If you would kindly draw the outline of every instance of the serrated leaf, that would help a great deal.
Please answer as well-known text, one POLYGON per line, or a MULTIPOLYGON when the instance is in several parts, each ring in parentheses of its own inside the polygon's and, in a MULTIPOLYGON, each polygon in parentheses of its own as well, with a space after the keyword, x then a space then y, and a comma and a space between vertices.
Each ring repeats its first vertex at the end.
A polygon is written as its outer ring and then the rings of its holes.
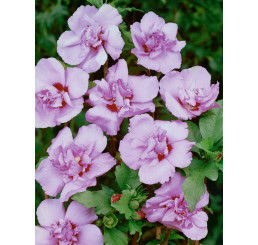
POLYGON ((36 170, 40 164, 44 159, 48 158, 48 156, 44 156, 42 157, 41 157, 35 167, 36 170))
POLYGON ((102 189, 98 191, 90 191, 86 190, 85 192, 78 193, 72 196, 72 199, 80 203, 86 207, 89 208, 95 207, 95 213, 99 215, 101 214, 104 215, 111 211, 112 209, 111 205, 111 201, 110 201, 112 196, 115 192, 110 188, 104 185, 102 185, 102 189))
POLYGON ((196 144, 197 147, 205 151, 206 152, 210 152, 212 150, 213 146, 213 139, 211 138, 203 138, 201 142, 196 144))
POLYGON ((137 170, 133 170, 131 169, 126 165, 122 162, 122 164, 117 166, 115 172, 116 179, 118 184, 122 191, 123 190, 128 188, 128 185, 133 189, 137 188, 141 183, 139 179, 138 172, 137 170))
POLYGON ((191 212, 194 210, 197 203, 200 199, 205 193, 205 189, 204 178, 206 177, 214 181, 217 180, 218 176, 218 169, 215 161, 211 160, 207 162, 205 162, 201 160, 193 159, 192 164, 188 167, 189 171, 189 175, 188 176, 183 183, 182 188, 184 192, 185 198, 186 199, 189 211, 191 212))
MULTIPOLYGON (((210 110, 215 114, 201 117, 199 122, 200 130, 201 134, 203 138, 212 138, 214 142, 215 143, 219 141, 223 136, 223 108, 215 108, 210 110)), ((223 105, 223 100, 221 100, 217 102, 219 103, 222 107, 223 105)))
MULTIPOLYGON (((194 142, 199 143, 202 139, 202 138, 199 127, 194 123, 190 121, 187 122, 188 126, 188 131, 189 131, 187 139, 188 140, 192 142, 194 142)), ((199 153, 199 150, 197 146, 196 145, 190 150, 194 152, 199 153)))
POLYGON ((103 4, 103 0, 88 0, 86 1, 98 8, 100 8, 103 4))
POLYGON ((129 220, 129 223, 128 223, 130 235, 133 235, 137 232, 139 232, 139 237, 141 234, 142 221, 129 220))
POLYGON ((119 201, 116 202, 111 204, 113 208, 115 208, 120 214, 124 214, 127 220, 128 219, 129 219, 132 214, 132 211, 129 206, 129 203, 132 197, 132 195, 130 191, 128 190, 123 190, 122 192, 122 196, 119 201))
POLYGON ((121 231, 115 228, 109 229, 108 229, 104 227, 104 233, 103 238, 105 245, 127 245, 128 243, 128 237, 121 231))

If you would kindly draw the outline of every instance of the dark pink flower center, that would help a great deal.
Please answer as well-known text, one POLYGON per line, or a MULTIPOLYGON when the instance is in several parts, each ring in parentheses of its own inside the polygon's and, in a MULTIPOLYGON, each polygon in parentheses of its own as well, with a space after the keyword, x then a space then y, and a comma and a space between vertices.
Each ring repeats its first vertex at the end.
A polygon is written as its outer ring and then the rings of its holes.
POLYGON ((78 235, 80 231, 79 227, 71 222, 67 220, 60 219, 57 223, 52 224, 50 227, 50 235, 56 239, 57 239, 59 245, 77 245, 78 243, 78 235))

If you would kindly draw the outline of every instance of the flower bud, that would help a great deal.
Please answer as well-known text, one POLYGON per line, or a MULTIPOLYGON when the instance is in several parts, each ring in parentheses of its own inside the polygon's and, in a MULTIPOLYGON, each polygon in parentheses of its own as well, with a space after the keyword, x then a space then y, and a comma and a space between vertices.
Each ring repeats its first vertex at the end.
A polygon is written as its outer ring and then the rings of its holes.
POLYGON ((111 198, 111 203, 115 203, 115 202, 119 201, 122 196, 121 194, 117 193, 115 194, 113 194, 111 198))
POLYGON ((134 188, 133 190, 131 190, 132 197, 136 197, 137 196, 137 192, 134 188))
POLYGON ((115 214, 109 214, 103 217, 103 222, 104 226, 108 228, 112 228, 116 226, 118 222, 118 219, 115 214))
POLYGON ((132 209, 138 209, 139 207, 139 202, 137 200, 133 199, 129 202, 129 207, 132 209))
POLYGON ((102 225, 102 220, 100 219, 98 219, 95 223, 96 226, 101 227, 102 225))
POLYGON ((140 209, 137 213, 140 218, 141 219, 145 218, 145 213, 143 213, 140 209))

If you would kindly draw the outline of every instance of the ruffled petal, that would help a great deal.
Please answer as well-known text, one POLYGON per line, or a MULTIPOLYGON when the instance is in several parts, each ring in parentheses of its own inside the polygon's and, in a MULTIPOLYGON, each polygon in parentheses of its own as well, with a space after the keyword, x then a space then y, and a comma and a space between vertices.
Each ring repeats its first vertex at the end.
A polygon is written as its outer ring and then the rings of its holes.
POLYGON ((165 24, 165 23, 164 19, 155 14, 155 13, 151 11, 149 12, 143 16, 143 17, 140 24, 141 28, 142 31, 146 33, 152 32, 159 31, 162 29, 165 24))
POLYGON ((40 227, 36 226, 35 229, 35 245, 56 245, 58 241, 56 239, 52 237, 47 229, 40 227))
POLYGON ((106 148, 107 142, 107 138, 105 137, 101 128, 94 124, 93 124, 86 126, 82 126, 79 130, 77 135, 74 140, 74 143, 80 147, 86 149, 89 153, 89 155, 93 158, 99 154, 106 148))

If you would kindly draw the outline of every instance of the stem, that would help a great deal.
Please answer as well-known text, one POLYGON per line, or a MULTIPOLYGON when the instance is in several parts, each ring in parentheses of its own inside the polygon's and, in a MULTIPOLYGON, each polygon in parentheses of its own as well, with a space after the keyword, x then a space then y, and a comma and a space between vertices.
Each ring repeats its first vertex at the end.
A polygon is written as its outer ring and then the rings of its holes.
POLYGON ((168 245, 170 234, 170 229, 168 228, 166 228, 166 235, 165 239, 163 243, 163 245, 168 245))
POLYGON ((147 76, 151 76, 151 73, 149 69, 146 69, 146 72, 147 76))
POLYGON ((193 241, 193 245, 199 245, 199 241, 193 241))
POLYGON ((103 69, 104 67, 104 80, 105 78, 108 73, 108 57, 105 63, 103 69))
POLYGON ((48 195, 44 193, 45 200, 46 199, 48 199, 48 195))
POLYGON ((133 237, 131 245, 138 245, 138 242, 137 241, 139 237, 139 233, 137 232, 136 232, 133 237))
POLYGON ((115 157, 116 153, 116 140, 115 136, 110 136, 110 141, 111 139, 110 143, 111 149, 111 155, 115 157))
POLYGON ((156 239, 159 239, 160 241, 161 237, 161 232, 162 234, 161 229, 163 227, 159 226, 161 227, 156 227, 156 239))

